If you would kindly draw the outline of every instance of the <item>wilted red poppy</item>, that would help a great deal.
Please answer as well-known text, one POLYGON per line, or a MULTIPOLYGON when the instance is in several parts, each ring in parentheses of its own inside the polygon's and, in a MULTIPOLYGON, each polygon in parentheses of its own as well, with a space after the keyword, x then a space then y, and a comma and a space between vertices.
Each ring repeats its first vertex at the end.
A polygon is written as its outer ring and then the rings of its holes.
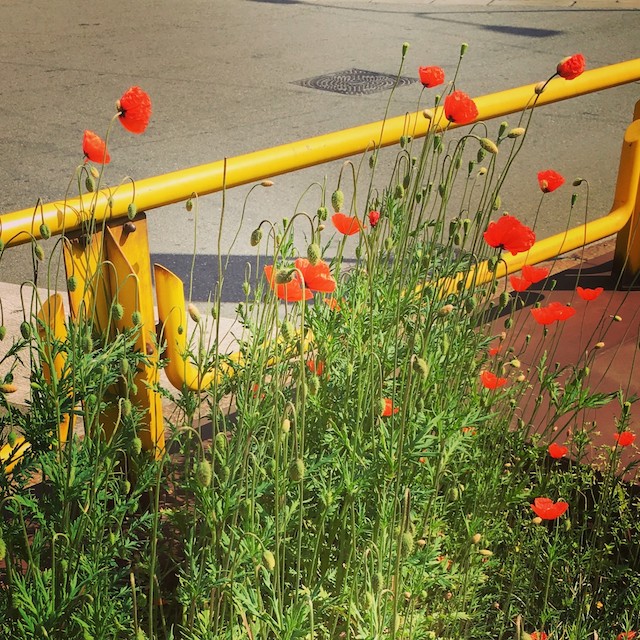
POLYGON ((320 260, 313 266, 307 258, 298 258, 295 262, 295 266, 302 273, 306 287, 314 291, 328 293, 332 293, 336 287, 336 280, 331 276, 329 266, 326 262, 320 260))
POLYGON ((461 91, 454 91, 445 98, 444 107, 445 117, 450 121, 459 124, 467 124, 472 122, 478 117, 478 110, 476 104, 468 95, 461 91))
POLYGON ((532 283, 527 278, 511 275, 509 279, 510 279, 510 283, 513 289, 518 292, 522 292, 528 289, 532 283))
POLYGON ((425 66, 418 69, 420 81, 425 88, 432 88, 441 85, 445 79, 445 74, 443 68, 436 66, 425 66))
POLYGON ((310 358, 307 362, 307 366, 312 373, 318 376, 322 376, 325 366, 324 362, 321 360, 317 360, 310 358))
POLYGON ((342 213, 335 213, 332 217, 332 222, 335 228, 341 233, 348 236, 353 235, 361 231, 362 227, 360 220, 356 217, 349 217, 342 213))
POLYGON ((151 101, 149 95, 138 86, 133 86, 127 90, 116 104, 116 107, 119 112, 119 119, 122 125, 129 131, 135 134, 140 134, 144 132, 149 122, 151 115, 151 101))
POLYGON ((602 294, 604 290, 603 287, 591 288, 584 288, 577 285, 576 291, 581 299, 588 301, 593 301, 602 294))
POLYGON ((631 631, 622 632, 617 635, 616 640, 632 640, 636 638, 637 634, 636 632, 631 630, 631 631))
POLYGON ((568 451, 568 447, 558 444, 554 442, 548 446, 548 452, 551 457, 555 459, 559 459, 567 455, 568 451))
POLYGON ((542 267, 538 267, 531 265, 523 265, 521 270, 522 276, 533 284, 537 283, 545 279, 549 274, 549 269, 542 267))
POLYGON ((534 502, 531 507, 535 514, 544 520, 553 520, 559 517, 565 513, 569 506, 567 502, 560 500, 554 503, 550 498, 540 497, 534 499, 534 502))
POLYGON ((574 79, 583 73, 586 65, 585 60, 582 54, 575 54, 560 61, 557 66, 557 71, 558 75, 567 80, 570 80, 574 79))
POLYGON ((538 173, 537 177, 540 188, 544 193, 548 193, 552 192, 561 186, 565 181, 563 176, 554 170, 546 170, 538 173))
POLYGON ((480 377, 482 385, 486 388, 492 390, 496 389, 505 385, 508 380, 504 377, 499 377, 495 374, 489 371, 481 371, 480 377))
POLYGON ((371 226, 371 227, 375 227, 378 223, 380 218, 380 212, 376 210, 370 210, 368 216, 369 222, 371 226))
POLYGON ((325 297, 324 300, 325 304, 333 311, 337 312, 341 310, 340 304, 338 302, 334 297, 325 297))
POLYGON ((613 436, 619 446, 623 447, 631 445, 635 439, 635 434, 630 431, 624 431, 620 433, 615 433, 613 436))
POLYGON ((533 631, 530 635, 531 640, 547 640, 548 638, 547 634, 543 631, 537 632, 539 631, 533 631))
POLYGON ((533 308, 532 307, 531 312, 535 320, 538 324, 547 325, 551 324, 556 321, 564 321, 576 314, 576 309, 568 306, 556 301, 551 303, 545 307, 533 308))
POLYGON ((311 299, 313 296, 312 292, 307 288, 303 290, 298 273, 294 272, 290 281, 279 285, 276 281, 276 274, 272 265, 268 265, 264 267, 265 275, 272 289, 280 299, 292 302, 311 299))
POLYGON ((398 407, 394 407, 393 404, 392 399, 388 398, 383 399, 384 407, 381 415, 384 417, 388 417, 394 414, 398 413, 399 409, 398 407))
POLYGON ((509 215, 504 215, 496 221, 490 222, 483 236, 489 246, 503 250, 509 251, 512 255, 529 250, 533 245, 535 241, 535 234, 530 228, 522 224, 516 217, 509 215))
POLYGON ((106 144, 100 137, 92 131, 86 129, 84 133, 82 146, 84 154, 87 160, 102 164, 102 163, 106 164, 110 162, 110 156, 106 149, 106 144))

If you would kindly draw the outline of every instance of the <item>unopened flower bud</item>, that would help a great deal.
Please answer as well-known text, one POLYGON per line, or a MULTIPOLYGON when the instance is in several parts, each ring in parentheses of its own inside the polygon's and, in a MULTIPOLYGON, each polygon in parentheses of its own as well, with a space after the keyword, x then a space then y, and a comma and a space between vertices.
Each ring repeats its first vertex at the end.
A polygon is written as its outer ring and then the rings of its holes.
POLYGON ((327 219, 328 215, 328 211, 326 207, 322 206, 318 208, 316 213, 317 213, 318 218, 320 221, 324 221, 327 219))
POLYGON ((4 325, 0 325, 0 341, 4 340, 4 339, 6 336, 7 330, 5 326, 4 325))
POLYGON ((303 480, 305 473, 305 467, 304 462, 301 458, 297 458, 292 461, 289 467, 289 476, 292 481, 297 482, 303 480))
POLYGON ((441 308, 438 313, 441 316, 445 316, 449 314, 453 311, 454 307, 452 304, 447 304, 442 307, 441 308))
POLYGON ((542 524, 542 518, 538 516, 536 516, 531 520, 532 524, 538 525, 542 524))
POLYGON ((493 556, 493 552, 487 549, 481 549, 477 552, 481 555, 485 557, 489 557, 493 556))
POLYGON ((132 220, 136 217, 137 213, 137 205, 133 202, 128 205, 127 212, 127 216, 129 220, 132 220))
POLYGON ((405 57, 410 45, 408 42, 404 42, 402 45, 402 55, 403 59, 405 57))
POLYGON ((192 198, 189 198, 185 203, 185 208, 187 212, 191 212, 193 208, 193 202, 192 198))
POLYGON ((118 303, 115 303, 111 308, 111 314, 113 318, 117 321, 121 320, 124 314, 124 310, 122 304, 118 303))
POLYGON ((280 269, 276 271, 275 280, 276 284, 283 285, 281 284, 286 284, 292 281, 296 270, 292 268, 288 269, 280 269))
POLYGON ((142 323, 142 317, 140 311, 134 311, 132 314, 131 321, 132 319, 132 324, 137 327, 141 325, 142 323))
POLYGON ((525 134, 526 130, 525 128, 521 127, 517 127, 510 130, 507 135, 508 138, 516 138, 521 136, 525 134))
POLYGON ((69 292, 74 292, 77 288, 77 279, 75 275, 70 275, 67 281, 67 287, 69 292))
POLYGON ((514 368, 520 368, 521 366, 521 362, 516 358, 515 358, 508 364, 514 368))
POLYGON ((128 417, 131 415, 132 411, 132 404, 130 399, 128 398, 124 398, 122 404, 122 414, 124 417, 128 417))
POLYGON ((497 146, 494 142, 487 138, 480 138, 480 144, 483 149, 490 153, 494 155, 498 154, 499 150, 497 146))
POLYGON ((584 179, 580 178, 578 178, 574 180, 572 184, 575 187, 577 187, 581 185, 584 181, 584 179))
POLYGON ((425 380, 428 376, 429 372, 429 366, 427 362, 422 358, 416 357, 413 361, 413 369, 425 380))
POLYGON ((40 232, 40 236, 45 240, 50 238, 51 236, 51 232, 48 226, 44 223, 43 222, 40 226, 39 230, 40 232))
POLYGON ((266 550, 263 552, 262 559, 265 567, 270 573, 274 570, 276 566, 276 562, 274 554, 270 550, 266 550))
POLYGON ((131 448, 132 452, 136 455, 140 454, 142 450, 142 442, 140 438, 138 437, 134 437, 131 442, 131 448))
POLYGON ((289 418, 284 418, 281 424, 281 429, 282 433, 286 435, 290 432, 291 424, 289 418))
POLYGON ((463 57, 465 54, 467 50, 469 45, 468 44, 463 42, 461 45, 460 52, 460 57, 463 57))
POLYGON ((314 396, 318 394, 320 387, 320 382, 317 376, 313 376, 309 377, 308 381, 307 381, 309 393, 314 396))
POLYGON ((45 254, 43 249, 41 245, 36 243, 34 246, 34 254, 36 258, 40 261, 44 261, 45 254))
POLYGON ((212 477, 212 470, 211 465, 207 459, 203 458, 199 463, 196 470, 196 479, 200 486, 205 487, 205 488, 210 486, 212 477))
POLYGON ((486 167, 481 167, 478 172, 478 176, 484 176, 487 172, 487 171, 486 167))
POLYGON ((344 202, 344 195, 341 190, 337 189, 332 193, 331 198, 331 203, 333 208, 335 212, 340 212, 343 206, 344 202))
POLYGON ((317 243, 311 243, 307 249, 307 257, 311 265, 317 265, 320 259, 321 255, 321 250, 317 243))
POLYGON ((32 329, 31 324, 26 321, 22 321, 20 325, 20 332, 24 340, 26 340, 30 339, 32 333, 32 329))
POLYGON ((539 95, 544 91, 546 84, 543 80, 535 86, 534 91, 537 95, 539 95))
POLYGON ((85 186, 88 192, 93 192, 95 189, 95 182, 94 178, 90 175, 88 175, 85 180, 85 186))
POLYGON ((201 319, 201 315, 200 312, 195 304, 191 303, 189 303, 187 307, 187 310, 191 318, 195 323, 199 323, 201 319))
POLYGON ((413 535, 407 531, 402 534, 400 544, 401 550, 401 556, 405 558, 411 554, 414 548, 415 544, 413 535))
POLYGON ((501 206, 501 196, 498 194, 497 194, 493 203, 493 208, 494 210, 498 210, 501 206))
POLYGON ((471 541, 472 544, 477 544, 481 541, 482 537, 481 534, 477 533, 472 536, 471 541))
POLYGON ((274 182, 270 180, 262 180, 260 184, 261 186, 266 188, 270 187, 274 185, 274 182))
POLYGON ((502 122, 501 122, 499 127, 498 138, 502 137, 506 131, 508 127, 508 122, 504 121, 502 122))
POLYGON ((261 228, 259 227, 255 229, 254 229, 250 237, 250 245, 253 247, 257 246, 260 242, 262 238, 263 234, 261 228))

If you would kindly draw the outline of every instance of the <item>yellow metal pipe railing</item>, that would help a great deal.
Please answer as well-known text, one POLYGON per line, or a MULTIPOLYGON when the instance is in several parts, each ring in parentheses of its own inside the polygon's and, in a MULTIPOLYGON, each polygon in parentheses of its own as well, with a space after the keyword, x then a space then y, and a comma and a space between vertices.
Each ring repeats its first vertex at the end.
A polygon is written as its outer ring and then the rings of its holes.
MULTIPOLYGON (((134 201, 138 209, 145 211, 188 199, 195 193, 203 195, 270 177, 358 154, 375 148, 396 144, 402 135, 425 136, 430 127, 456 128, 444 119, 442 108, 430 110, 429 118, 425 118, 422 111, 323 135, 187 169, 145 179, 120 186, 112 192, 106 188, 97 194, 91 193, 70 200, 45 204, 39 207, 35 216, 33 207, 0 216, 0 239, 8 246, 29 242, 32 236, 38 239, 40 223, 44 221, 53 234, 74 230, 91 214, 99 222, 106 218, 116 218, 126 215, 129 204, 134 201)), ((640 58, 587 71, 571 82, 557 77, 548 83, 543 93, 537 96, 536 107, 640 80, 640 58)), ((532 84, 475 98, 479 113, 477 120, 493 119, 531 107, 536 85, 532 84)))

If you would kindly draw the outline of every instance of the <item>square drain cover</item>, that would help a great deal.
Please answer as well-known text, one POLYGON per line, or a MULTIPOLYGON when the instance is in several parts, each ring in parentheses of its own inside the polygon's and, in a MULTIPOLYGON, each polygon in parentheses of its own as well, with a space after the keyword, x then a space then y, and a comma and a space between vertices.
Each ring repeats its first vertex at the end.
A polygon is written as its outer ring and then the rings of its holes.
MULTIPOLYGON (((334 72, 298 81, 291 83, 306 87, 348 95, 364 95, 392 89, 397 79, 395 75, 353 68, 347 70, 334 72)), ((404 86, 418 81, 414 78, 400 76, 397 86, 404 86)))

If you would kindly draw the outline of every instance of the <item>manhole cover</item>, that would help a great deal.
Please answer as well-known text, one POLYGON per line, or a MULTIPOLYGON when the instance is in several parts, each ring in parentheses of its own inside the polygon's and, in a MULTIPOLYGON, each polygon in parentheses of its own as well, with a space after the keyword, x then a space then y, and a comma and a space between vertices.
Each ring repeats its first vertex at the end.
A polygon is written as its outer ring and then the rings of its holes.
MULTIPOLYGON (((348 95, 364 95, 392 89, 398 77, 390 74, 376 72, 353 68, 348 70, 339 71, 293 82, 295 84, 306 87, 348 95)), ((398 81, 398 86, 404 86, 416 82, 416 78, 400 77, 398 81)))

